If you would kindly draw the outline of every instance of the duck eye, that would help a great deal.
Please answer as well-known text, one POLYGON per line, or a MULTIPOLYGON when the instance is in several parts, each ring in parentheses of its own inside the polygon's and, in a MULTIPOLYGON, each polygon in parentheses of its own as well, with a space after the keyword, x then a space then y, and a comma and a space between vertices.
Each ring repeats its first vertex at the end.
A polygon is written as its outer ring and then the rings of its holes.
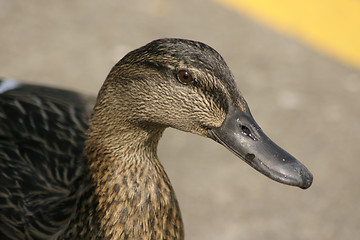
POLYGON ((193 77, 192 76, 188 71, 184 70, 180 70, 177 75, 177 76, 179 80, 180 81, 185 84, 188 84, 192 82, 193 81, 193 77))

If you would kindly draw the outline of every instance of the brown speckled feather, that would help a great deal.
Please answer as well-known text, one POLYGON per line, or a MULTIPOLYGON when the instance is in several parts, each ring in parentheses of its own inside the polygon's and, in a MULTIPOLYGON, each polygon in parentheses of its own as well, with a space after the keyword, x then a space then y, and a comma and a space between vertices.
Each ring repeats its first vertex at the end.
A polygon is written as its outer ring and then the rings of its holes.
POLYGON ((85 134, 88 123, 88 108, 80 95, 70 92, 28 85, 15 87, 0 94, 0 166, 1 170, 0 187, 0 235, 2 239, 184 239, 182 219, 174 191, 167 175, 157 156, 158 141, 166 127, 172 127, 185 131, 207 136, 208 127, 219 127, 225 118, 228 101, 246 110, 246 105, 236 88, 230 71, 220 55, 207 45, 197 42, 180 39, 160 39, 131 52, 118 62, 111 71, 99 93, 90 123, 87 140, 85 134), (180 69, 185 69, 195 80, 190 84, 183 84, 177 75, 180 69))
POLYGON ((87 129, 89 114, 86 110, 85 103, 80 95, 72 92, 49 88, 27 85, 20 85, 15 88, 0 94, 0 239, 49 239, 53 238, 66 227, 66 224, 74 213, 81 183, 81 175, 85 167, 80 160, 83 151, 85 138, 85 130, 87 129))
POLYGON ((28 85, 15 87, 0 94, 0 169, 0 235, 2 239, 184 239, 184 234, 182 221, 178 204, 170 182, 157 156, 158 141, 166 127, 173 127, 202 135, 207 135, 207 127, 220 126, 225 117, 228 100, 241 107, 241 98, 237 91, 230 72, 222 58, 215 50, 202 43, 179 39, 160 39, 127 54, 111 71, 99 93, 91 119, 86 143, 85 131, 88 124, 87 106, 79 95, 70 92, 28 85), (185 69, 197 80, 187 86, 181 83, 176 75, 180 69, 185 69))
POLYGON ((224 120, 230 104, 248 113, 246 102, 237 90, 231 72, 222 58, 215 50, 203 43, 180 39, 159 39, 129 53, 112 68, 99 93, 85 138, 85 131, 88 125, 88 115, 87 106, 79 95, 70 92, 32 86, 16 87, 0 95, 0 239, 184 239, 184 233, 181 215, 174 191, 167 175, 157 156, 158 141, 167 126, 208 137, 208 129, 220 127, 224 120), (186 73, 190 79, 183 79, 178 75, 181 71, 186 73))

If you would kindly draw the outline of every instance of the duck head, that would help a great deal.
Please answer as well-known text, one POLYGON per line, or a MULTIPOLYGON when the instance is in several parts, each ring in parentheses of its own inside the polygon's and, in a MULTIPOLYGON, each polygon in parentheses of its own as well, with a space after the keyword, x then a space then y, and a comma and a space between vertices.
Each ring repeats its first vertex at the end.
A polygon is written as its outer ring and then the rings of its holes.
MULTIPOLYGON (((244 98, 237 89, 234 79, 229 68, 219 53, 207 45, 199 42, 181 39, 159 39, 129 53, 114 66, 99 94, 98 101, 106 101, 111 99, 112 112, 119 114, 114 117, 130 124, 142 129, 158 128, 163 129, 170 127, 208 137, 223 145, 244 161, 261 173, 278 182, 299 187, 305 189, 311 185, 313 177, 307 168, 266 136, 254 119, 244 98)), ((103 106, 110 104, 97 104, 103 106)))

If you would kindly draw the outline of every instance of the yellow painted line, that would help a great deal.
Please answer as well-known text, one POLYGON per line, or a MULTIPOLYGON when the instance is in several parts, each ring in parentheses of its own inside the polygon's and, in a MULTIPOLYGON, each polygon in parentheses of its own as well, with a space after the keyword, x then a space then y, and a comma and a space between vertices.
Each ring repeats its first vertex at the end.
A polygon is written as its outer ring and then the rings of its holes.
POLYGON ((303 0, 212 0, 241 13, 248 15, 281 31, 294 36, 319 50, 335 57, 356 67, 360 68, 360 0, 315 0, 311 1, 303 0))

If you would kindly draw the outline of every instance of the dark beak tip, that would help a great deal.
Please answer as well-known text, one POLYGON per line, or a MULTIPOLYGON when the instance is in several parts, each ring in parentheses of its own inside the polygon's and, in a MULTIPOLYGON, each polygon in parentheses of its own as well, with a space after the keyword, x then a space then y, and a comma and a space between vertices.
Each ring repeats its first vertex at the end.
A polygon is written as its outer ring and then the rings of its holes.
POLYGON ((313 175, 307 170, 306 169, 306 173, 302 175, 302 183, 299 187, 304 190, 308 188, 312 185, 313 181, 313 175))
MULTIPOLYGON (((281 177, 279 182, 289 185, 296 186, 304 190, 308 188, 312 185, 313 180, 313 176, 312 174, 304 165, 294 158, 292 158, 292 162, 290 164, 282 166, 281 170, 277 171, 282 172, 283 176, 284 177, 281 177)), ((278 175, 276 170, 273 172, 274 176, 278 175)))
POLYGON ((313 176, 309 170, 306 167, 296 160, 294 161, 297 161, 292 164, 286 166, 286 165, 276 169, 269 170, 257 169, 259 171, 270 178, 280 183, 292 186, 298 187, 305 190, 311 186, 313 181, 313 176))

